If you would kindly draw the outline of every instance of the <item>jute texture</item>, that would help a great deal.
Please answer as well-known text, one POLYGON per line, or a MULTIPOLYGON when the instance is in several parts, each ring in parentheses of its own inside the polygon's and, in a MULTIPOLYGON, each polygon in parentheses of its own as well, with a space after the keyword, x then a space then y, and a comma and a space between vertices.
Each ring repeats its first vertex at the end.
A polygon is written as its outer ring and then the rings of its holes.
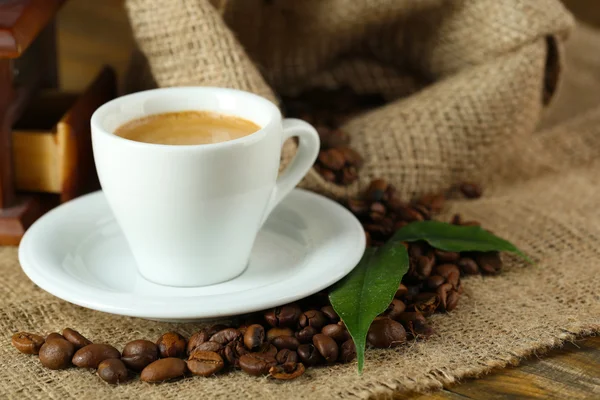
MULTIPOLYGON (((373 176, 390 180, 405 197, 444 188, 464 178, 481 183, 486 189, 483 199, 451 202, 444 217, 458 211, 518 245, 537 262, 530 266, 508 256, 502 274, 495 277, 469 277, 464 280, 465 292, 456 311, 431 317, 436 333, 430 340, 388 350, 368 350, 364 375, 357 377, 355 364, 309 369, 303 378, 287 383, 251 377, 239 372, 211 378, 191 378, 158 386, 136 381, 113 388, 89 371, 77 369, 49 372, 33 357, 22 355, 10 346, 10 335, 17 331, 49 332, 72 326, 94 341, 111 343, 121 349, 127 341, 139 338, 155 339, 170 328, 190 336, 201 324, 170 324, 116 316, 87 310, 56 299, 35 286, 21 273, 15 248, 0 249, 0 398, 113 398, 117 399, 214 398, 386 398, 398 392, 434 390, 465 377, 478 376, 582 335, 600 332, 600 207, 600 81, 596 77, 600 40, 591 29, 578 30, 562 49, 573 21, 557 1, 543 0, 466 1, 320 0, 286 1, 282 0, 192 1, 127 0, 127 6, 140 49, 137 65, 129 88, 181 85, 210 85, 234 87, 255 92, 276 100, 275 93, 293 93, 314 85, 331 86, 349 84, 361 92, 381 91, 391 103, 355 118, 344 127, 352 137, 352 146, 367 159, 358 183, 348 189, 324 183, 313 171, 302 185, 340 199, 358 192, 373 176), (544 107, 554 93, 554 105, 544 107)), ((290 145, 283 162, 294 153, 290 145)))

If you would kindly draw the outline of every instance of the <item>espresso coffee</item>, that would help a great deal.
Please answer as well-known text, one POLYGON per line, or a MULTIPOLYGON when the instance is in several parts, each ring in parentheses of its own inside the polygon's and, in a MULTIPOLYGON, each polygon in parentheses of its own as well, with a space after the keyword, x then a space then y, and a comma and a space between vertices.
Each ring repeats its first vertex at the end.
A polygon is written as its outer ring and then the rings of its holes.
POLYGON ((115 135, 131 140, 148 143, 172 145, 193 145, 219 143, 243 137, 258 131, 260 127, 253 122, 239 117, 227 115, 206 111, 185 111, 181 112, 163 113, 148 116, 130 121, 116 129, 115 135))

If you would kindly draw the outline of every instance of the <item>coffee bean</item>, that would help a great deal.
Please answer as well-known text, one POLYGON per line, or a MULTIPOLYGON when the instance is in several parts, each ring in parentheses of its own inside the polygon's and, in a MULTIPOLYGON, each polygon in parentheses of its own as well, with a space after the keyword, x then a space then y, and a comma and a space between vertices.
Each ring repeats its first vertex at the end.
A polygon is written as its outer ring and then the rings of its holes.
POLYGON ((383 199, 385 203, 389 202, 390 200, 391 199, 396 197, 396 188, 394 185, 390 184, 388 184, 388 186, 386 190, 383 199))
POLYGON ((62 333, 63 337, 74 345, 76 349, 78 349, 88 345, 92 343, 91 341, 86 338, 78 332, 70 328, 65 328, 62 333))
POLYGON ((445 310, 447 306, 447 300, 448 294, 452 289, 453 287, 451 283, 445 283, 438 287, 436 293, 440 299, 440 303, 443 309, 445 310))
POLYGON ((461 225, 462 220, 462 216, 461 215, 457 213, 458 214, 454 214, 450 222, 451 224, 456 225, 461 225))
POLYGON ((231 365, 235 367, 239 367, 239 358, 243 355, 249 353, 249 351, 244 345, 240 339, 227 343, 224 351, 225 357, 229 363, 231 365))
POLYGON ((340 347, 339 361, 343 363, 347 363, 353 361, 356 357, 356 348, 354 343, 352 339, 347 339, 340 347))
POLYGON ((371 345, 377 348, 387 348, 399 346, 406 341, 406 333, 404 327, 399 323, 388 318, 379 318, 372 322, 367 335, 367 342, 371 345))
POLYGON ((265 331, 262 325, 254 324, 249 326, 244 334, 243 339, 245 345, 249 350, 253 350, 261 346, 264 341, 265 337, 265 331))
POLYGON ((371 202, 377 202, 382 201, 386 192, 388 186, 387 182, 381 179, 374 179, 370 184, 366 191, 366 199, 371 202))
POLYGON ((359 199, 349 199, 347 202, 347 206, 350 211, 357 216, 362 216, 366 215, 369 211, 369 205, 366 201, 359 199))
POLYGON ((115 384, 127 381, 128 373, 126 366, 120 359, 106 359, 101 362, 98 366, 97 373, 99 377, 105 381, 110 384, 115 384))
POLYGON ((386 238, 390 233, 391 235, 391 229, 382 224, 368 223, 370 224, 364 224, 363 227, 365 231, 369 232, 373 239, 377 239, 386 238))
POLYGON ((209 334, 208 330, 204 329, 193 334, 189 339, 186 348, 186 352, 189 356, 193 350, 201 344, 207 342, 210 338, 215 333, 209 334))
POLYGON ((389 190, 389 186, 388 184, 388 189, 384 192, 383 199, 388 207, 388 209, 394 211, 403 207, 407 207, 407 203, 400 198, 400 197, 395 194, 390 194, 389 190))
POLYGON ((458 304, 459 299, 460 295, 457 290, 453 290, 448 293, 448 294, 446 302, 446 311, 451 311, 455 309, 458 304))
POLYGON ((405 301, 410 301, 420 292, 421 286, 420 284, 415 284, 417 285, 407 285, 407 292, 405 296, 403 297, 407 300, 405 301))
POLYGON ((144 368, 141 373, 140 378, 143 381, 152 383, 156 382, 160 382, 182 377, 184 376, 187 370, 186 362, 179 358, 169 357, 170 358, 165 358, 155 361, 144 368))
POLYGON ((386 209, 385 205, 379 202, 373 202, 370 206, 370 212, 380 214, 384 214, 386 213, 386 209))
POLYGON ((216 342, 208 341, 210 342, 205 342, 197 346, 194 350, 207 351, 212 351, 217 353, 223 358, 225 358, 225 346, 222 345, 216 342))
POLYGON ((321 333, 330 337, 338 342, 344 342, 349 338, 349 334, 345 328, 339 325, 335 324, 330 324, 323 327, 321 333))
POLYGON ((407 288, 404 284, 400 283, 398 289, 396 292, 394 296, 396 298, 401 298, 405 296, 408 292, 408 290, 407 288))
POLYGON ((383 224, 382 222, 385 218, 385 214, 383 213, 378 212, 374 211, 370 211, 369 213, 369 217, 378 227, 378 231, 382 234, 386 235, 390 234, 388 233, 391 229, 383 224))
POLYGON ((320 333, 313 337, 313 344, 326 361, 328 363, 333 363, 338 359, 339 349, 338 345, 334 339, 324 334, 320 333))
POLYGON ((206 377, 214 374, 218 372, 223 368, 225 364, 221 356, 215 352, 200 351, 196 350, 191 353, 187 361, 187 367, 192 374, 206 377))
POLYGON ((321 164, 327 168, 334 171, 338 171, 342 169, 346 161, 343 153, 339 149, 335 148, 329 148, 331 149, 321 151, 319 154, 318 159, 321 164))
POLYGON ((328 318, 331 323, 337 323, 340 319, 340 318, 331 305, 328 305, 321 308, 321 312, 328 318))
POLYGON ((66 340, 66 338, 59 334, 54 332, 55 333, 50 333, 50 334, 46 336, 45 341, 48 342, 55 339, 66 340))
POLYGON ((345 146, 341 147, 338 147, 338 149, 343 155, 345 159, 346 163, 352 166, 360 168, 363 165, 364 161, 361 155, 357 152, 349 147, 345 146))
POLYGON ((22 353, 27 354, 38 354, 41 348, 45 341, 43 337, 35 334, 24 332, 19 332, 12 335, 11 342, 16 349, 22 353))
POLYGON ((127 367, 135 371, 140 372, 148 365, 158 359, 159 351, 155 343, 147 340, 135 340, 126 344, 123 350, 121 359, 127 367))
POLYGON ((259 348, 260 349, 256 352, 274 356, 277 354, 278 350, 273 344, 269 343, 263 343, 263 345, 259 348))
POLYGON ((456 275, 456 274, 460 275, 460 271, 457 265, 453 264, 442 264, 436 266, 436 273, 441 276, 448 278, 448 276, 452 274, 456 275))
POLYGON ((298 356, 296 351, 288 349, 282 349, 277 353, 275 357, 278 364, 283 364, 291 362, 297 362, 298 360, 298 356))
POLYGON ((315 169, 322 177, 326 182, 332 182, 332 183, 336 181, 337 177, 335 172, 329 169, 319 165, 315 165, 314 167, 315 169))
POLYGON ((245 334, 245 329, 246 329, 250 326, 256 324, 260 325, 264 327, 264 322, 265 322, 263 313, 254 313, 246 315, 245 315, 243 319, 243 323, 236 328, 242 332, 242 334, 245 334))
POLYGON ((349 185, 355 182, 358 178, 358 171, 356 167, 354 166, 347 166, 342 169, 340 179, 339 177, 340 182, 344 185, 349 185))
POLYGON ((434 290, 435 290, 441 285, 445 282, 445 278, 439 275, 433 275, 428 278, 426 284, 429 289, 434 290))
POLYGON ((429 337, 433 333, 433 329, 428 325, 426 320, 424 316, 418 311, 412 312, 405 312, 401 314, 398 318, 398 320, 411 335, 416 338, 421 337, 429 337))
POLYGON ((422 216, 424 220, 430 220, 431 218, 431 214, 430 210, 426 207, 422 205, 418 204, 416 204, 412 206, 413 209, 418 212, 422 216))
POLYGON ((416 270, 418 278, 422 280, 426 279, 430 276, 432 271, 435 264, 435 259, 432 254, 428 255, 420 256, 417 260, 417 266, 416 270))
POLYGON ((422 313, 426 317, 432 315, 436 310, 440 304, 440 300, 435 293, 424 292, 417 295, 414 300, 415 301, 414 308, 418 311, 422 313))
POLYGON ((218 332, 211 336, 210 341, 220 343, 218 344, 224 345, 241 337, 242 335, 240 331, 236 329, 232 328, 227 328, 218 332))
POLYGON ((305 368, 302 363, 290 362, 282 365, 278 365, 270 368, 268 373, 274 378, 280 380, 289 380, 294 379, 304 374, 305 368))
POLYGON ((242 356, 239 360, 239 364, 242 370, 250 375, 257 376, 263 375, 268 373, 271 367, 272 367, 278 364, 274 356, 268 354, 260 353, 250 353, 242 356))
POLYGON ((425 317, 418 311, 408 311, 399 315, 397 322, 399 322, 404 326, 405 326, 410 322, 412 322, 416 320, 426 321, 425 317))
POLYGON ((434 251, 436 259, 437 259, 439 263, 453 263, 459 260, 460 256, 460 254, 456 252, 445 251, 437 249, 434 250, 434 251))
POLYGON ((405 303, 398 299, 393 299, 385 313, 387 317, 388 317, 392 319, 396 319, 399 314, 405 311, 406 307, 405 303))
POLYGON ((490 275, 498 273, 502 267, 502 261, 498 252, 485 252, 483 253, 474 253, 474 259, 483 273, 490 275))
POLYGON ((308 326, 295 333, 296 338, 298 339, 300 343, 311 343, 312 341, 312 337, 319 332, 312 326, 308 326))
POLYGON ((391 231, 392 233, 394 230, 394 224, 395 226, 394 218, 393 214, 388 213, 384 219, 380 221, 380 224, 391 231))
MULTIPOLYGON (((319 126, 315 126, 315 128, 319 136, 321 143, 323 143, 330 134, 331 130, 329 127, 322 125, 317 125, 319 126)), ((305 116, 308 118, 312 119, 312 117, 305 116)), ((300 118, 306 121, 308 121, 306 119, 302 118, 300 118)))
POLYGON ((462 295, 463 291, 464 293, 464 288, 462 284, 462 280, 459 279, 457 286, 454 288, 458 293, 462 295))
POLYGON ((459 186, 460 191, 462 192, 464 196, 470 199, 474 199, 479 198, 482 196, 482 190, 480 186, 474 183, 466 182, 462 182, 459 186))
POLYGON ((347 134, 343 130, 339 129, 333 129, 330 133, 327 138, 325 143, 327 147, 340 147, 349 144, 349 138, 347 134))
POLYGON ((326 361, 317 349, 316 349, 314 345, 310 344, 303 344, 298 347, 297 352, 300 359, 305 365, 309 366, 313 366, 324 363, 326 361))
POLYGON ((74 345, 67 340, 54 337, 44 343, 39 350, 39 360, 44 367, 55 370, 66 368, 71 365, 71 360, 75 351, 74 345))
POLYGON ((265 314, 265 320, 273 327, 293 327, 296 325, 299 318, 302 313, 302 311, 298 304, 294 303, 278 307, 269 311, 265 314))
POLYGON ((453 288, 457 288, 459 283, 460 277, 460 270, 456 265, 452 264, 443 264, 436 267, 436 274, 441 276, 445 278, 447 282, 451 284, 453 288))
POLYGON ((159 349, 160 356, 163 358, 174 357, 181 357, 185 356, 187 343, 184 337, 178 333, 174 332, 169 332, 164 334, 160 337, 156 343, 159 349))
POLYGON ((445 196, 442 194, 428 194, 421 197, 417 202, 431 210, 431 212, 436 213, 440 212, 443 208, 445 203, 445 196))
POLYGON ((424 242, 420 241, 418 242, 414 242, 409 244, 409 248, 408 251, 410 258, 415 259, 416 259, 429 253, 431 249, 429 245, 424 242))
POLYGON ((101 362, 107 359, 120 359, 121 354, 117 349, 110 345, 106 344, 89 344, 76 351, 72 359, 73 364, 81 368, 97 368, 100 363, 101 362))
POLYGON ((484 264, 480 265, 480 270, 482 274, 489 275, 494 275, 498 272, 489 264, 484 264))
POLYGON ((272 343, 278 350, 285 349, 296 350, 300 344, 299 340, 296 337, 292 336, 277 336, 279 337, 275 337, 272 341, 272 343))
POLYGON ((458 260, 457 264, 458 266, 464 274, 471 275, 478 274, 479 272, 479 268, 476 262, 472 259, 467 257, 463 257, 458 260))
POLYGON ((209 337, 210 338, 211 337, 218 332, 219 332, 225 329, 229 328, 229 326, 222 324, 214 324, 216 325, 212 325, 207 328, 206 329, 206 333, 209 337))
POLYGON ((424 217, 417 211, 413 208, 411 207, 406 206, 402 207, 398 207, 393 210, 398 214, 398 215, 400 219, 408 222, 423 221, 424 217))
POLYGON ((271 341, 275 338, 281 336, 293 336, 294 332, 289 328, 272 328, 267 331, 267 341, 271 341))
POLYGON ((300 315, 299 321, 299 326, 303 328, 303 327, 310 326, 314 327, 316 330, 320 330, 327 322, 327 318, 325 316, 321 311, 315 310, 309 310, 300 315))

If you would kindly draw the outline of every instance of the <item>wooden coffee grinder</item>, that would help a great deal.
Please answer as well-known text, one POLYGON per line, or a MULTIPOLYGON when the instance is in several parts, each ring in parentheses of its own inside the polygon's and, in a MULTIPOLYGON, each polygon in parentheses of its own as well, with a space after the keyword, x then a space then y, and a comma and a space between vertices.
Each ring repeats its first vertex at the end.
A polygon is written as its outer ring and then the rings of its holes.
POLYGON ((81 94, 61 93, 58 89, 56 49, 55 15, 66 0, 1 0, 0 5, 0 245, 17 245, 25 231, 39 216, 52 207, 85 193, 96 190, 99 186, 92 155, 89 121, 92 113, 99 106, 116 95, 116 80, 113 71, 105 67, 92 84, 81 94))

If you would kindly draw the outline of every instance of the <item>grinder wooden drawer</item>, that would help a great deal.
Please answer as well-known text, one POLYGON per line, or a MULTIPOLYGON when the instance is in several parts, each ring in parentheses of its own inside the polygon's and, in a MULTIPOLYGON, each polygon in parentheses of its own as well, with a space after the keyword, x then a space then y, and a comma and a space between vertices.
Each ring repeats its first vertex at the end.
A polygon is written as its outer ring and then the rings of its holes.
POLYGON ((90 130, 90 118, 95 109, 115 96, 116 82, 114 72, 106 67, 82 94, 68 94, 55 91, 41 91, 13 127, 12 136, 14 175, 16 188, 20 191, 51 193, 59 194, 61 203, 99 188, 98 179, 93 161, 90 130))

